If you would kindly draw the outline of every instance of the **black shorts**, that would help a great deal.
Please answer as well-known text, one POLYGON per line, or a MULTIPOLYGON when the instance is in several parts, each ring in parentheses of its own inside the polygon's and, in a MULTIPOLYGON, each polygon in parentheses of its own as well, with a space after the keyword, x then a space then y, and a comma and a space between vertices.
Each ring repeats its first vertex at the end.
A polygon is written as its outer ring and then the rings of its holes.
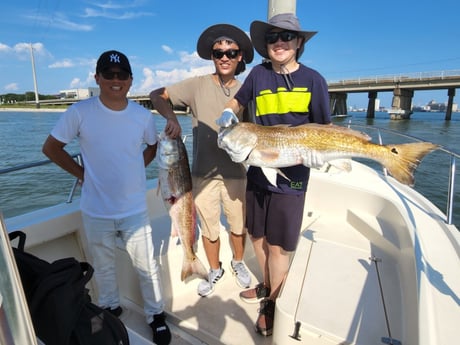
POLYGON ((254 238, 266 237, 266 241, 271 245, 276 245, 281 247, 286 251, 294 251, 297 245, 302 223, 305 198, 305 193, 295 194, 296 195, 274 193, 260 188, 252 183, 248 181, 246 195, 246 205, 247 209, 246 224, 249 234, 254 238))

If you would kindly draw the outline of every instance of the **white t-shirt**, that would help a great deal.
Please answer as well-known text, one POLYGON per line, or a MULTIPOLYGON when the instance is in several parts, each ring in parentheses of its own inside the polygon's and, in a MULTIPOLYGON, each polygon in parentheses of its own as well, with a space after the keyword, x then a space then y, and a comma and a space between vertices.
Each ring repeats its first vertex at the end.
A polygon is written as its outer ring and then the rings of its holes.
POLYGON ((50 134, 60 141, 67 144, 77 137, 80 145, 84 168, 84 182, 82 187, 81 206, 82 211, 94 217, 109 218, 120 218, 132 215, 147 210, 146 199, 146 176, 143 155, 145 144, 154 145, 157 141, 157 132, 153 116, 147 109, 132 101, 128 101, 128 105, 123 111, 114 111, 104 106, 97 96, 74 104, 63 114, 50 134))

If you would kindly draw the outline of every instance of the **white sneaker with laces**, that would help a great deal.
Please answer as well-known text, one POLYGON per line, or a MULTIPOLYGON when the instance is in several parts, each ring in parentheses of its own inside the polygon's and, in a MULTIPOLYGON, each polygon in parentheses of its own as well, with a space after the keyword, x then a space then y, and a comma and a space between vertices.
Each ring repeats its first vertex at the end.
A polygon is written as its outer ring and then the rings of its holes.
POLYGON ((242 288, 246 288, 250 287, 251 283, 251 278, 250 274, 245 265, 242 261, 238 261, 232 260, 231 262, 231 266, 233 275, 235 275, 237 284, 242 288))
POLYGON ((197 289, 198 294, 203 297, 210 295, 214 290, 214 285, 219 282, 222 278, 225 272, 222 268, 220 263, 219 262, 220 268, 216 270, 211 269, 208 275, 208 281, 204 280, 200 282, 197 289))

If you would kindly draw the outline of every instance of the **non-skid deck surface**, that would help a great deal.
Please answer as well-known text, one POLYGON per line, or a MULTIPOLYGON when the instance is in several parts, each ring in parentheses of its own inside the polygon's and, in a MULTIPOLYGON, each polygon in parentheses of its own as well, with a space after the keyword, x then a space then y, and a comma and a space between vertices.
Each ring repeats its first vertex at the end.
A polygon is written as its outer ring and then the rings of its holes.
MULTIPOLYGON (((195 290, 201 279, 197 278, 184 283, 182 294, 175 297, 171 304, 165 308, 168 315, 167 321, 171 328, 173 334, 172 345, 193 344, 233 344, 238 345, 245 344, 271 344, 271 339, 263 337, 254 331, 254 324, 257 317, 259 305, 245 303, 239 299, 239 292, 243 290, 236 283, 235 278, 230 271, 229 264, 223 264, 225 271, 223 280, 216 285, 214 293, 206 297, 200 297, 195 290)), ((137 304, 132 304, 125 300, 124 303, 127 310, 121 318, 133 331, 147 338, 151 337, 151 330, 147 327, 141 310, 137 304)), ((253 266, 256 262, 247 264, 253 266)), ((253 276, 254 283, 256 278, 253 276)))
POLYGON ((296 321, 300 321, 304 330, 311 331, 314 337, 324 338, 325 343, 328 338, 332 343, 375 344, 381 343, 381 338, 388 336, 382 300, 375 265, 369 258, 373 256, 383 259, 378 264, 392 335, 396 340, 401 333, 401 313, 402 303, 400 293, 400 282, 398 272, 393 260, 373 245, 354 228, 345 222, 340 222, 327 215, 323 215, 303 233, 287 280, 277 307, 284 313, 287 321, 285 327, 291 335, 296 321), (292 291, 301 291, 300 296, 292 291))
MULTIPOLYGON (((215 287, 215 291, 210 295, 206 297, 201 297, 197 294, 196 289, 200 281, 198 278, 188 282, 186 291, 180 296, 176 296, 171 307, 171 313, 180 320, 178 325, 192 334, 199 330, 201 339, 210 344, 233 344, 237 345, 244 344, 271 344, 271 339, 263 337, 255 332, 254 325, 258 314, 259 304, 248 304, 239 299, 239 294, 243 289, 238 286, 231 272, 230 266, 230 262, 222 262, 225 272, 224 276, 215 287)), ((256 264, 255 260, 246 262, 251 269, 256 264)), ((254 283, 257 281, 254 275, 252 278, 254 283)))

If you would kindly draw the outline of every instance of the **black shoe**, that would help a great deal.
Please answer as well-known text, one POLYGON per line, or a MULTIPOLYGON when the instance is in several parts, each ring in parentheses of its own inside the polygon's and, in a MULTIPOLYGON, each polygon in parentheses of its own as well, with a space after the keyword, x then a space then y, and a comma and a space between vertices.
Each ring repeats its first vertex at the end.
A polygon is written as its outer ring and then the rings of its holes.
POLYGON ((109 307, 105 308, 105 310, 109 312, 113 315, 117 317, 119 317, 122 313, 123 310, 122 309, 119 305, 117 308, 113 309, 112 309, 109 307))
POLYGON ((255 328, 256 331, 264 336, 271 336, 273 331, 274 318, 275 308, 275 302, 267 298, 260 302, 260 306, 259 313, 256 323, 255 328))
POLYGON ((148 325, 152 328, 153 332, 153 342, 158 345, 166 345, 170 344, 171 340, 171 333, 169 328, 165 321, 166 316, 164 312, 161 313, 156 315, 154 315, 154 320, 148 325))
POLYGON ((265 298, 270 296, 270 288, 265 286, 264 283, 259 283, 253 288, 240 292, 239 297, 240 295, 240 299, 247 303, 258 303, 264 299, 265 298))

